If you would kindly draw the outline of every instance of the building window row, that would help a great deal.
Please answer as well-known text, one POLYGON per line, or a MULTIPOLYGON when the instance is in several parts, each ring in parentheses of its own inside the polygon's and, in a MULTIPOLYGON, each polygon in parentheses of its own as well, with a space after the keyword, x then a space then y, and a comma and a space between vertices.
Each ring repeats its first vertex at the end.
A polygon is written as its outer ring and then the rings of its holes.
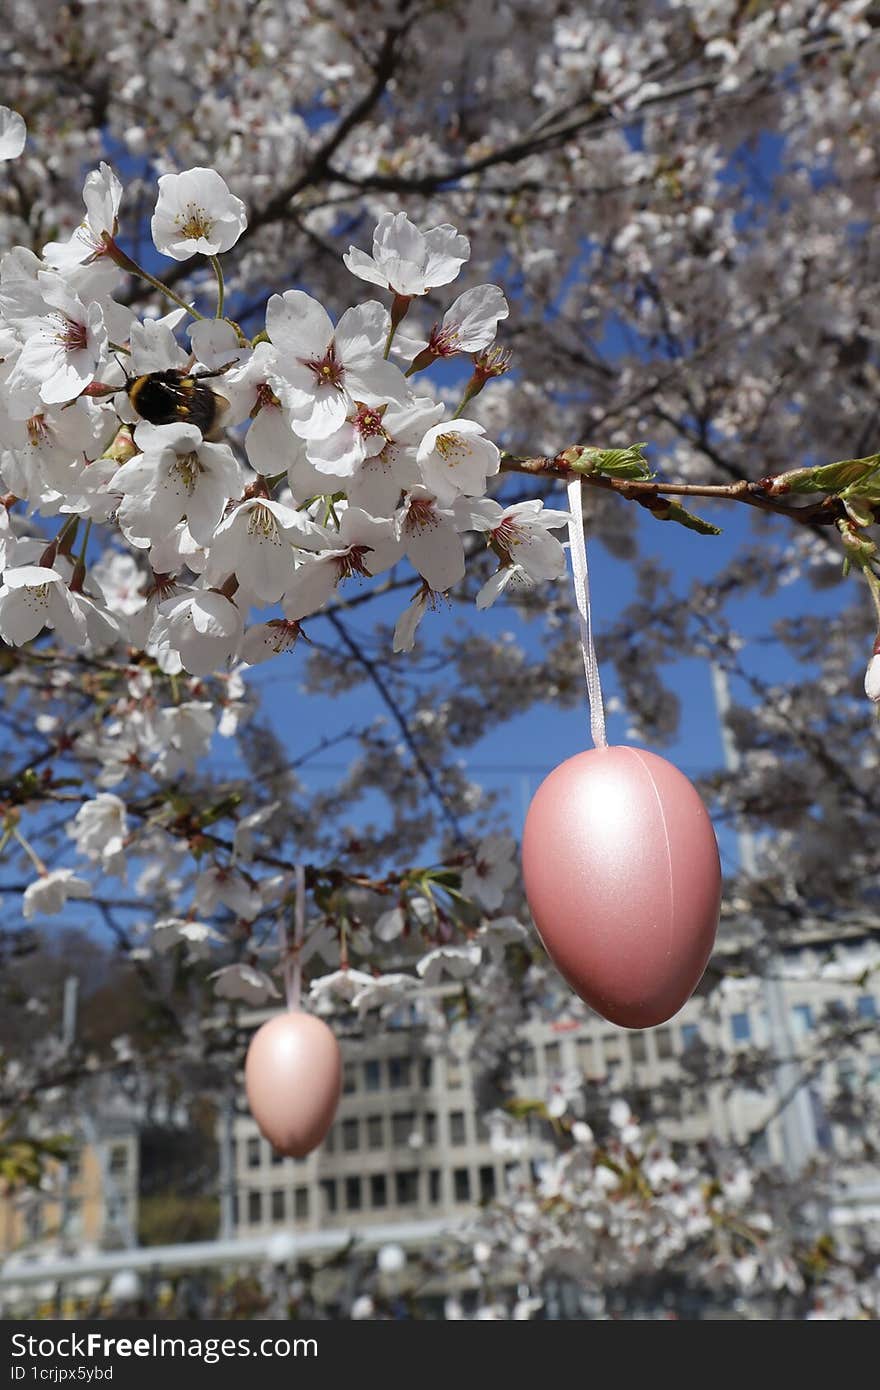
MULTIPOLYGON (((290 1219, 307 1220, 310 1214, 310 1189, 305 1186, 299 1186, 290 1191, 286 1189, 275 1189, 270 1192, 255 1190, 246 1193, 246 1204, 247 1220, 249 1224, 261 1224, 264 1220, 283 1221, 290 1219)), ((238 1201, 236 1201, 235 1219, 238 1220, 238 1201)))
MULTIPOLYGON (((436 1112, 430 1111, 418 1115, 414 1110, 392 1112, 390 1116, 370 1115, 363 1118, 354 1116, 345 1117, 330 1130, 324 1142, 323 1151, 331 1155, 339 1150, 345 1153, 359 1152, 364 1148, 374 1151, 384 1150, 388 1145, 388 1122, 390 1119, 390 1143, 396 1147, 407 1147, 415 1138, 415 1146, 425 1145, 431 1147, 437 1145, 441 1119, 436 1112)), ((269 1156, 271 1166, 279 1166, 285 1161, 282 1155, 270 1149, 259 1136, 249 1136, 246 1141, 246 1166, 250 1169, 260 1168, 269 1156)), ((466 1111, 458 1110, 449 1113, 447 1119, 448 1143, 453 1146, 463 1146, 469 1141, 466 1111)))

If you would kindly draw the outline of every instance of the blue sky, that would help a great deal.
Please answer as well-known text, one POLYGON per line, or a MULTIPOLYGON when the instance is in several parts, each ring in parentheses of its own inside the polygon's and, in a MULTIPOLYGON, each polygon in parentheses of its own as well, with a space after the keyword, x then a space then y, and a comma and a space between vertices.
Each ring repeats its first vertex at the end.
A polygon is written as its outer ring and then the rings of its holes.
MULTIPOLYGON (((529 799, 545 775, 559 762, 591 745, 587 710, 538 704, 460 753, 472 779, 501 794, 499 803, 512 831, 519 835, 529 799)), ((264 708, 288 746, 292 758, 352 722, 363 723, 386 710, 369 682, 338 699, 305 696, 300 689, 303 653, 301 648, 249 674, 263 690, 264 708), (291 698, 297 700, 295 717, 291 717, 291 698)), ((748 513, 737 503, 701 505, 700 513, 724 528, 720 537, 704 537, 639 513, 640 536, 645 552, 675 572, 683 592, 692 580, 705 580, 723 567, 740 544, 754 538, 748 513)), ((730 606, 730 618, 748 643, 742 655, 746 667, 768 679, 790 679, 795 671, 789 652, 768 636, 775 620, 809 611, 835 613, 857 597, 854 581, 817 593, 801 581, 783 588, 771 599, 749 597, 730 606)), ((669 664, 663 677, 681 699, 682 714, 677 739, 659 751, 692 777, 722 765, 722 750, 708 664, 689 658, 669 664)), ((486 613, 469 612, 458 606, 427 615, 419 631, 419 642, 432 648, 465 625, 494 633, 509 632, 533 659, 539 659, 539 623, 527 623, 503 599, 486 613)), ((596 631, 610 624, 635 595, 636 576, 631 564, 615 559, 596 540, 588 546, 596 631)), ((341 774, 352 746, 343 744, 311 760, 298 772, 306 785, 316 789, 330 786, 341 774)), ((367 632, 376 617, 392 621, 407 600, 408 589, 355 610, 348 621, 354 630, 367 632)), ((735 868, 735 842, 732 832, 723 828, 719 835, 725 871, 735 868)), ((608 724, 609 742, 626 742, 626 716, 612 713, 608 724)), ((317 617, 306 625, 319 641, 329 640, 329 628, 317 617)), ((616 692, 612 669, 602 670, 606 697, 616 692)), ((749 700, 745 689, 732 682, 733 699, 749 700)), ((780 518, 777 523, 784 537, 791 524, 780 518)), ((372 812, 379 800, 365 803, 372 812)), ((225 763, 230 752, 220 749, 225 763)))

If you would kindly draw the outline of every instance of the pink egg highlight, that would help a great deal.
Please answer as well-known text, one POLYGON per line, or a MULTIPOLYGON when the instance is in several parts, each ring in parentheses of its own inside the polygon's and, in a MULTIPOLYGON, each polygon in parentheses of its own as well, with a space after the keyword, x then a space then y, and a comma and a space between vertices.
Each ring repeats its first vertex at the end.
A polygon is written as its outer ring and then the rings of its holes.
POLYGON ((630 1028, 652 1027, 667 1021, 683 1007, 701 979, 714 945, 721 903, 721 872, 717 843, 707 810, 692 783, 672 764, 654 754, 623 745, 581 752, 552 770, 532 799, 524 827, 522 857, 526 894, 539 935, 553 963, 574 990, 591 1008, 614 1024, 630 1028))
POLYGON ((341 1092, 342 1066, 338 1042, 326 1024, 315 1016, 298 1011, 277 1015, 260 1027, 251 1040, 245 1063, 245 1085, 250 1110, 261 1132, 277 1151, 287 1156, 301 1158, 313 1151, 323 1140, 333 1121, 341 1092))

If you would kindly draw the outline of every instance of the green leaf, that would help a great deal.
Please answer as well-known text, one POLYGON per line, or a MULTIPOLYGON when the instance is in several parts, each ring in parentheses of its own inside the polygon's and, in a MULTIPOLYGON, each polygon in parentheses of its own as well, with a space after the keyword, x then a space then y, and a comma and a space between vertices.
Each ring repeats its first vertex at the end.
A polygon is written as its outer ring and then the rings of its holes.
POLYGON ((821 466, 798 468, 761 480, 767 491, 773 495, 783 493, 809 493, 822 492, 833 496, 850 489, 877 494, 880 498, 880 453, 861 458, 844 460, 821 466))
POLYGON ((688 529, 703 535, 721 535, 721 529, 687 510, 675 500, 664 497, 654 497, 649 500, 645 499, 643 503, 655 518, 662 521, 674 521, 688 529))
POLYGON ((645 442, 617 449, 601 449, 584 446, 573 446, 560 455, 573 471, 585 474, 601 474, 608 477, 635 480, 646 480, 651 478, 652 474, 644 457, 645 442))

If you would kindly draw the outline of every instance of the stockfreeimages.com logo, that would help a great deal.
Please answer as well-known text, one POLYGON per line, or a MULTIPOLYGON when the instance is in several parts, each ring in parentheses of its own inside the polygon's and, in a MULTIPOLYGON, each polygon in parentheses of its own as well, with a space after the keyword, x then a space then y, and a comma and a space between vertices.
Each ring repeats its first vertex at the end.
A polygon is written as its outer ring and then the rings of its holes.
POLYGON ((109 1337, 97 1332, 67 1334, 56 1338, 16 1333, 11 1337, 13 1359, 12 1380, 23 1380, 27 1377, 59 1381, 72 1380, 86 1381, 112 1378, 112 1363, 118 1358, 160 1359, 164 1358, 195 1359, 207 1364, 215 1364, 225 1359, 244 1358, 280 1358, 319 1355, 315 1338, 271 1338, 167 1337, 155 1332, 143 1337, 109 1337), (39 1366, 40 1361, 99 1360, 112 1362, 104 1369, 98 1366, 39 1366), (32 1365, 21 1364, 20 1358, 31 1358, 32 1365))

